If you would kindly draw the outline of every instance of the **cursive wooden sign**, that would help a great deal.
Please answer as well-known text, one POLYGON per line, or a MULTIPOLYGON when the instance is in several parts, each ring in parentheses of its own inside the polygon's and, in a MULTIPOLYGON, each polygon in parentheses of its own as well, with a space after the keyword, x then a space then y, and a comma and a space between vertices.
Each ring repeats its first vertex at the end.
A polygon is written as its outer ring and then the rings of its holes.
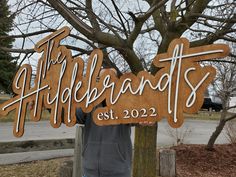
POLYGON ((118 78, 113 72, 106 70, 101 76, 99 81, 96 79, 99 74, 103 58, 103 54, 101 50, 97 49, 92 52, 89 58, 85 76, 83 75, 84 67, 84 61, 79 57, 73 58, 70 50, 60 44, 61 40, 68 36, 70 32, 69 27, 64 27, 43 39, 36 44, 35 49, 38 53, 43 53, 38 62, 36 77, 32 89, 30 86, 32 70, 30 65, 22 65, 15 77, 12 88, 16 96, 0 105, 0 115, 7 115, 10 111, 16 110, 13 132, 15 136, 19 137, 23 135, 27 106, 28 102, 35 102, 34 107, 30 114, 33 121, 40 121, 43 106, 51 110, 50 117, 50 123, 55 128, 60 127, 62 120, 62 113, 64 117, 64 121, 67 126, 74 126, 76 122, 75 112, 77 108, 81 108, 86 113, 93 111, 93 120, 98 125, 126 124, 147 121, 158 121, 163 118, 166 118, 171 126, 176 128, 181 126, 183 122, 183 113, 193 113, 199 110, 203 102, 203 95, 206 88, 213 80, 216 73, 215 69, 210 66, 202 67, 198 61, 226 57, 229 52, 229 46, 222 44, 216 44, 190 48, 188 39, 182 38, 173 40, 170 44, 167 53, 160 54, 155 57, 153 63, 161 69, 154 75, 146 71, 142 71, 135 75, 131 73, 127 73, 118 78), (106 107, 99 106, 105 99, 106 107))

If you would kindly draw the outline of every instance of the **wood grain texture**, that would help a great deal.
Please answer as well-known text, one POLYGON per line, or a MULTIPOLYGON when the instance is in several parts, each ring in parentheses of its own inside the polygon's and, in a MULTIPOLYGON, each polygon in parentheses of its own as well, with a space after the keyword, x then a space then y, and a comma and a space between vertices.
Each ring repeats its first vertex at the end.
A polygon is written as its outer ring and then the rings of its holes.
POLYGON ((145 121, 154 122, 166 118, 171 126, 177 128, 183 124, 183 113, 196 113, 203 103, 203 95, 207 86, 213 81, 216 71, 212 66, 202 67, 198 61, 226 57, 229 52, 228 46, 223 44, 216 44, 199 47, 190 48, 188 40, 184 38, 176 39, 171 42, 167 52, 156 56, 153 61, 154 65, 161 68, 155 75, 151 75, 148 71, 142 71, 135 75, 132 73, 125 73, 119 79, 112 70, 106 70, 99 75, 102 66, 103 58, 102 50, 96 49, 89 56, 86 69, 84 72, 84 63, 81 57, 73 58, 70 50, 61 44, 62 40, 69 35, 70 31, 69 27, 64 27, 41 40, 35 45, 35 50, 42 55, 38 62, 36 78, 32 87, 30 86, 32 70, 30 65, 23 65, 17 73, 13 83, 13 90, 16 95, 15 97, 0 105, 0 114, 5 115, 12 110, 16 109, 17 114, 15 119, 13 132, 15 136, 21 137, 24 132, 24 125, 27 107, 27 103, 34 102, 34 107, 30 114, 33 121, 40 121, 43 106, 51 110, 50 121, 52 127, 56 128, 60 127, 63 118, 65 124, 70 127, 75 125, 76 121, 75 113, 76 108, 80 108, 86 113, 93 111, 93 119, 96 124, 102 126, 107 125, 137 123, 145 121), (101 103, 105 100, 107 107, 101 107, 101 103))

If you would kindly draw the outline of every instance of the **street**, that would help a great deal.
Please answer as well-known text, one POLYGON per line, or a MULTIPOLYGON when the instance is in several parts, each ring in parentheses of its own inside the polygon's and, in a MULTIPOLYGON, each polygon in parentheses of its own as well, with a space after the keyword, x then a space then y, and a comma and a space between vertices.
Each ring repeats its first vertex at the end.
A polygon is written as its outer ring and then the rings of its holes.
MULTIPOLYGON (((170 128, 166 120, 163 120, 159 122, 158 134, 157 139, 157 144, 159 148, 171 146, 176 144, 176 139, 180 139, 179 142, 187 143, 192 144, 206 144, 210 136, 217 125, 217 121, 206 121, 192 120, 186 119, 183 125, 180 129, 176 129, 170 128)), ((56 139, 75 138, 75 133, 76 127, 67 127, 64 125, 57 129, 52 128, 49 121, 42 121, 38 122, 27 122, 25 126, 25 133, 22 138, 18 138, 14 137, 12 131, 13 123, 0 123, 0 142, 9 142, 31 140, 56 139)), ((59 150, 33 151, 27 152, 14 153, 0 154, 0 165, 4 165, 17 163, 28 162, 38 160, 44 160, 53 158, 73 156, 74 152, 73 149, 61 149, 59 150)), ((216 143, 229 143, 224 135, 224 131, 218 138, 216 143)), ((131 137, 133 143, 134 141, 134 127, 133 126, 131 137)))
MULTIPOLYGON (((166 146, 170 146, 176 143, 176 139, 176 135, 181 138, 185 133, 185 137, 183 139, 183 143, 196 144, 206 144, 210 136, 215 129, 217 125, 218 121, 198 120, 186 119, 182 127, 177 129, 170 128, 166 120, 164 119, 159 122, 158 131, 157 142, 159 147, 166 146)), ((19 138, 14 137, 12 131, 13 127, 13 123, 0 123, 0 142, 20 141, 27 140, 55 139, 74 138, 75 136, 75 127, 67 127, 63 124, 60 128, 55 129, 51 127, 49 121, 41 121, 37 122, 26 122, 25 127, 25 133, 23 137, 19 138)), ((228 142, 223 131, 216 141, 219 144, 228 142)), ((132 128, 132 142, 134 139, 134 128, 132 128)))

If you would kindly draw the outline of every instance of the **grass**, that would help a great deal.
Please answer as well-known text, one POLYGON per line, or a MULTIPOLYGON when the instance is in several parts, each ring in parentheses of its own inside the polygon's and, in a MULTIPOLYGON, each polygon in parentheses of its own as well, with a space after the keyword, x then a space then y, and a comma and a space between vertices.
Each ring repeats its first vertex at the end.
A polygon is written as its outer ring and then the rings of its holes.
MULTIPOLYGON (((16 111, 15 110, 11 111, 8 115, 4 116, 0 116, 0 122, 13 122, 15 118, 16 111)), ((50 112, 49 114, 48 110, 45 109, 44 111, 43 109, 42 116, 41 120, 49 120, 50 116, 50 112)), ((0 95, 0 104, 4 102, 10 98, 10 96, 5 94, 6 95, 0 95)), ((27 111, 26 117, 26 121, 30 121, 31 120, 30 117, 29 111, 27 111)))
POLYGON ((11 98, 11 96, 7 94, 0 94, 0 100, 9 100, 7 99, 11 98))
MULTIPOLYGON (((221 116, 221 112, 214 112, 214 111, 210 113, 209 111, 199 111, 198 113, 194 114, 184 114, 184 117, 188 119, 188 118, 192 119, 203 120, 219 120, 221 116)), ((227 117, 234 115, 235 113, 228 112, 227 115, 227 117)))
POLYGON ((198 113, 192 114, 184 114, 184 117, 188 119, 192 119, 203 120, 219 120, 221 115, 221 113, 219 112, 211 112, 211 113, 208 111, 199 111, 198 113))
MULTIPOLYGON (((13 122, 15 118, 15 114, 16 114, 15 110, 13 111, 12 111, 6 116, 0 116, 0 122, 13 122)), ((41 120, 49 120, 50 118, 50 114, 47 110, 43 110, 41 120)), ((29 112, 27 111, 26 117, 26 121, 31 121, 29 112)))
POLYGON ((48 160, 40 161, 35 161, 28 163, 17 164, 11 165, 4 165, 0 166, 0 176, 3 177, 58 177, 59 171, 59 169, 61 165, 67 158, 61 158, 57 159, 48 160))

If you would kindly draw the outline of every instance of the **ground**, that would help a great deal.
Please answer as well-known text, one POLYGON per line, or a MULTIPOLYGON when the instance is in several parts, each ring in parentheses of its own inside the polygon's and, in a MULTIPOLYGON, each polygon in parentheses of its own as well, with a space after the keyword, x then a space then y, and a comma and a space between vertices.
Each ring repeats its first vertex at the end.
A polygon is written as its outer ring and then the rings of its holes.
MULTIPOLYGON (((177 177, 236 177, 236 145, 227 144, 225 145, 215 145, 215 151, 209 151, 205 150, 205 145, 180 145, 172 148, 176 150, 177 158, 177 177)), ((63 161, 68 160, 68 158, 61 158, 57 159, 42 161, 37 161, 29 163, 20 164, 12 165, 0 166, 0 171, 1 177, 37 177, 58 177, 58 171, 63 161)))
POLYGON ((59 158, 61 159, 56 159, 40 161, 36 161, 28 163, 17 164, 13 165, 4 165, 0 166, 0 176, 3 177, 58 177, 60 165, 61 165, 63 161, 67 160, 67 158, 59 158))
POLYGON ((174 147, 172 148, 176 150, 177 159, 176 160, 178 177, 236 177, 236 144, 228 144, 224 145, 215 145, 215 150, 213 151, 208 151, 205 149, 205 145, 182 145, 174 147))

